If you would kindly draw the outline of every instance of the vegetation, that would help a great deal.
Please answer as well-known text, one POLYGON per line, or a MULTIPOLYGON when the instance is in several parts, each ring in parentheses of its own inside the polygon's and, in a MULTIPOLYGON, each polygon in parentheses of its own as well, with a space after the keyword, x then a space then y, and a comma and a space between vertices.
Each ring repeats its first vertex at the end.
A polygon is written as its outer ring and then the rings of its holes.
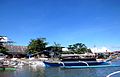
POLYGON ((71 45, 68 46, 69 51, 64 52, 66 51, 62 52, 62 48, 61 44, 59 44, 55 42, 54 41, 54 45, 47 47, 46 47, 48 43, 44 41, 46 41, 46 38, 38 38, 36 39, 32 39, 29 44, 28 46, 27 53, 31 54, 38 53, 43 53, 48 55, 49 56, 54 57, 58 57, 62 54, 80 54, 89 53, 87 52, 92 53, 90 49, 88 49, 86 45, 82 43, 78 43, 71 45), (43 52, 44 50, 48 52, 43 52))
POLYGON ((7 54, 6 50, 7 51, 9 50, 3 46, 0 46, 0 53, 7 54))
POLYGON ((46 41, 45 43, 46 38, 39 38, 35 39, 31 39, 31 40, 28 46, 27 53, 31 54, 39 52, 43 52, 41 51, 45 50, 47 43, 46 41))
POLYGON ((53 53, 53 57, 59 57, 62 51, 62 49, 61 44, 56 43, 55 41, 53 46, 51 46, 51 49, 53 53))
MULTIPOLYGON (((69 51, 64 52, 66 51, 62 52, 62 48, 64 47, 60 46, 62 45, 55 42, 54 41, 54 45, 47 47, 46 47, 48 43, 46 42, 46 38, 37 38, 35 39, 31 39, 29 43, 28 47, 26 51, 27 51, 27 54, 33 54, 31 55, 36 54, 41 53, 39 54, 43 53, 44 55, 44 53, 48 55, 48 56, 57 57, 58 57, 62 54, 81 54, 88 53, 92 53, 90 49, 88 49, 86 45, 82 43, 76 43, 72 45, 68 45, 68 49, 69 51), (43 51, 47 51, 48 52, 43 52, 43 51)), ((7 53, 5 52, 9 50, 4 47, 2 42, 0 42, 0 52, 3 53, 7 53)), ((0 40, 3 39, 1 36, 0 40)))
POLYGON ((8 50, 8 49, 4 47, 3 42, 0 42, 0 53, 7 54, 6 50, 7 52, 8 50))
POLYGON ((77 44, 69 45, 68 44, 68 48, 70 52, 67 53, 70 53, 83 54, 86 53, 92 53, 90 49, 88 49, 86 45, 82 43, 75 43, 77 44))

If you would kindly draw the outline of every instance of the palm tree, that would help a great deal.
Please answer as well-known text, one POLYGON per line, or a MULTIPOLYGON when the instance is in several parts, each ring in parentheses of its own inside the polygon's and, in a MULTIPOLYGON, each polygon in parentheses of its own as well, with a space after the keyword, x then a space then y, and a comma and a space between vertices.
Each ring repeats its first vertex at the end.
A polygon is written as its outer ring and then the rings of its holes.
POLYGON ((53 47, 52 45, 52 50, 54 53, 54 57, 60 57, 61 51, 62 53, 62 48, 61 44, 59 44, 55 42, 54 43, 53 47))
POLYGON ((68 44, 68 49, 72 51, 74 53, 75 53, 79 54, 77 53, 81 54, 82 52, 82 54, 88 52, 90 52, 90 49, 87 49, 87 46, 85 44, 81 43, 75 43, 77 44, 69 45, 68 44))
POLYGON ((77 48, 87 48, 85 44, 81 43, 76 43, 77 48))
POLYGON ((68 45, 68 49, 71 51, 74 51, 74 49, 73 45, 68 45))

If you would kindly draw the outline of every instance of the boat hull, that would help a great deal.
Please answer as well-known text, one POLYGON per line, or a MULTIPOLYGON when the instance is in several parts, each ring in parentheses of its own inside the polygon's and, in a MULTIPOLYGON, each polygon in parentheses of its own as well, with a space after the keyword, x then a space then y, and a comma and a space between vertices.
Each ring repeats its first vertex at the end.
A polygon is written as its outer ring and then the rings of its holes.
POLYGON ((16 70, 16 68, 15 67, 7 66, 0 66, 0 70, 16 70))
POLYGON ((53 67, 66 66, 89 66, 102 65, 109 65, 109 63, 105 62, 44 62, 45 66, 48 67, 53 67))

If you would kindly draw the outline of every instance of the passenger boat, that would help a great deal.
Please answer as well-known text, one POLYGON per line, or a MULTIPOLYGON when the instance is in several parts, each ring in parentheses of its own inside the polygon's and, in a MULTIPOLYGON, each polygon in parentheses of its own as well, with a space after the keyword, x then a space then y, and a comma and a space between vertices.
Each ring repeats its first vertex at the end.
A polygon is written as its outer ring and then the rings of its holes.
POLYGON ((96 58, 79 58, 79 56, 71 56, 63 58, 61 60, 57 61, 44 61, 45 66, 48 67, 53 67, 66 66, 90 66, 103 65, 109 65, 109 63, 104 61, 97 61, 96 58))

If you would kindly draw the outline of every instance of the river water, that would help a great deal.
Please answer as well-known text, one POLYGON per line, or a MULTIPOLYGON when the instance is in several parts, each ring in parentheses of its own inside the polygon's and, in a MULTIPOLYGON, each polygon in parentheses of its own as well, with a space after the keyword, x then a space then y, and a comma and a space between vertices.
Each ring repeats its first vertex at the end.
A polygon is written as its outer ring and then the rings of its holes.
MULTIPOLYGON (((17 68, 17 70, 15 71, 0 71, 0 77, 105 77, 109 74, 116 71, 120 71, 120 67, 112 67, 96 68, 90 68, 74 69, 65 69, 58 67, 44 68, 46 67, 35 67, 26 66, 22 67, 17 68)), ((115 64, 119 64, 120 66, 120 61, 119 60, 111 63, 115 64)), ((117 74, 113 76, 110 77, 120 77, 120 73, 118 74, 117 74)))

